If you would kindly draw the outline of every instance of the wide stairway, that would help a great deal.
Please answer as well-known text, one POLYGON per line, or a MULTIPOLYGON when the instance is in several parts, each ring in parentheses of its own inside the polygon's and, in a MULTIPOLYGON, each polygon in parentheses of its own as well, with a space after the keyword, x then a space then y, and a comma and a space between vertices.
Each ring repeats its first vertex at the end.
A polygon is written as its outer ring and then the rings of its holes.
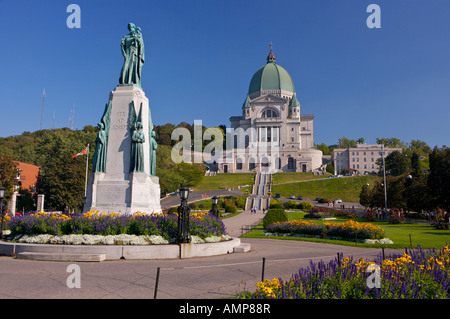
POLYGON ((270 197, 268 193, 271 191, 271 181, 272 175, 268 173, 258 172, 255 177, 251 195, 247 196, 246 210, 250 210, 254 207, 257 211, 266 210, 269 208, 270 202, 270 197))

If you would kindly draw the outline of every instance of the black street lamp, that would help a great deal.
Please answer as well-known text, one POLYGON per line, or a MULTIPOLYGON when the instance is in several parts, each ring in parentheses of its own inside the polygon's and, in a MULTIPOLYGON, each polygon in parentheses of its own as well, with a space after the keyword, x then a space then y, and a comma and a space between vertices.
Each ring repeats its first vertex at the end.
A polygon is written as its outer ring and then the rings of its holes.
POLYGON ((187 205, 187 201, 189 194, 189 189, 182 185, 179 191, 180 193, 181 203, 178 209, 178 232, 177 237, 178 235, 177 242, 180 243, 190 243, 189 215, 190 210, 187 205))
POLYGON ((219 212, 217 206, 219 198, 217 196, 213 196, 212 199, 212 207, 210 211, 210 213, 217 217, 219 217, 219 212))
POLYGON ((6 188, 2 186, 0 188, 0 204, 1 222, 1 228, 0 239, 4 239, 3 233, 4 227, 5 208, 6 205, 5 205, 4 201, 6 188))

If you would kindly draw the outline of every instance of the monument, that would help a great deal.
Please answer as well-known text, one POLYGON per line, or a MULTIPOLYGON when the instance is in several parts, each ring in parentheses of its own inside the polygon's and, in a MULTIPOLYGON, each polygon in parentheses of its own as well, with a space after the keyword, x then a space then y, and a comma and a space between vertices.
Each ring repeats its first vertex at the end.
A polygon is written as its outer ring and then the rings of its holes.
POLYGON ((96 141, 96 146, 93 158, 93 168, 89 180, 84 211, 97 210, 101 213, 109 213, 128 214, 138 212, 150 214, 155 213, 161 213, 159 178, 155 176, 157 143, 154 138, 155 134, 149 106, 149 101, 141 87, 142 67, 145 59, 144 42, 140 28, 129 22, 128 27, 129 33, 122 38, 121 47, 124 60, 119 80, 119 85, 111 92, 98 126, 99 132, 96 141))

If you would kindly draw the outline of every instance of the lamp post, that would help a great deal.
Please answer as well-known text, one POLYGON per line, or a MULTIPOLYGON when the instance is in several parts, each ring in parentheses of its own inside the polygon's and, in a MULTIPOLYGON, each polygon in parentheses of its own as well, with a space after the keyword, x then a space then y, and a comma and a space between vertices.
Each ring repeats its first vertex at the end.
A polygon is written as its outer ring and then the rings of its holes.
POLYGON ((217 217, 219 217, 219 212, 217 206, 219 198, 217 196, 213 196, 212 199, 212 207, 210 211, 210 213, 217 217))
POLYGON ((383 167, 383 171, 384 187, 384 191, 385 209, 385 216, 387 216, 387 191, 386 176, 385 159, 384 144, 381 144, 382 159, 383 167))
POLYGON ((178 235, 177 242, 181 244, 182 243, 190 243, 189 217, 190 208, 187 205, 187 199, 189 195, 189 189, 182 185, 179 191, 180 193, 181 203, 178 209, 178 235))
POLYGON ((3 233, 4 227, 5 206, 5 205, 4 201, 6 188, 2 186, 0 188, 0 204, 1 222, 1 228, 0 239, 4 239, 3 233))

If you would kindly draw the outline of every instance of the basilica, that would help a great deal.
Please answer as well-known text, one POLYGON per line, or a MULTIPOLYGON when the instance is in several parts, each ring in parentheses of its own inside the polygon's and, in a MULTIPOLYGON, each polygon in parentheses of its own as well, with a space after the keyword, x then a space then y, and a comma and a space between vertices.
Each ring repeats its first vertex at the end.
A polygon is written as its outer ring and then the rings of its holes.
POLYGON ((253 172, 311 172, 320 173, 324 171, 322 163, 322 152, 314 147, 313 125, 314 115, 301 114, 301 106, 295 90, 294 82, 288 72, 282 67, 276 63, 276 59, 271 47, 266 63, 256 71, 251 79, 247 95, 242 106, 242 115, 230 117, 231 127, 227 133, 227 149, 224 153, 224 160, 218 166, 218 171, 226 173, 253 172))

